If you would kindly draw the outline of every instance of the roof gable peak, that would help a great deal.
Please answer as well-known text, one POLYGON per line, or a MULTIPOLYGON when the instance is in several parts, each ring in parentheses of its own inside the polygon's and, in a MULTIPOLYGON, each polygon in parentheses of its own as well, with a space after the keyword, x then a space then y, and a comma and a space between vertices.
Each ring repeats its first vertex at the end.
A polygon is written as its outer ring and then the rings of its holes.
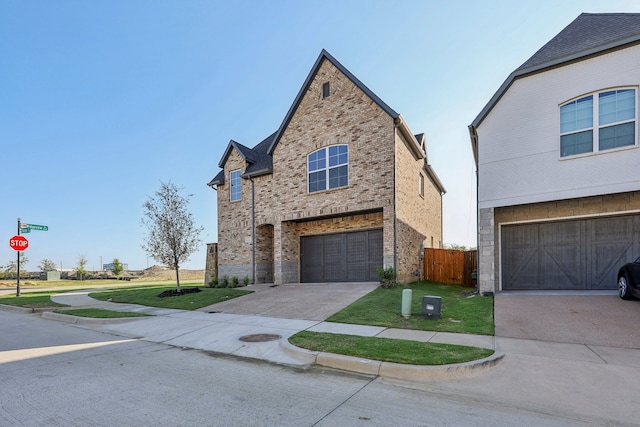
POLYGON ((296 111, 307 90, 313 81, 325 60, 330 62, 334 66, 381 108, 394 119, 398 118, 399 114, 390 107, 368 88, 345 67, 338 61, 326 50, 322 49, 320 53, 303 84, 275 135, 267 152, 271 156, 282 135, 296 111))

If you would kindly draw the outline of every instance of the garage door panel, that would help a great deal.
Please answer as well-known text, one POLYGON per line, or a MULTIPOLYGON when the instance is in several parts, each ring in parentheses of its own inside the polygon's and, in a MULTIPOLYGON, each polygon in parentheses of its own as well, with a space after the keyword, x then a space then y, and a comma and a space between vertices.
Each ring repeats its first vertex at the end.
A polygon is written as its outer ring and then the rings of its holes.
POLYGON ((504 250, 511 255, 503 262, 503 286, 507 286, 511 289, 537 289, 539 282, 539 270, 538 266, 539 262, 538 250, 536 246, 526 243, 530 241, 537 242, 538 236, 538 232, 536 226, 527 225, 520 227, 504 227, 502 231, 502 238, 505 243, 504 250))
POLYGON ((583 280, 581 272, 580 249, 579 245, 560 245, 558 246, 545 246, 543 255, 542 270, 541 274, 543 279, 540 288, 545 289, 580 289, 583 280))
POLYGON ((502 289, 555 289, 574 290, 593 289, 604 290, 615 289, 619 266, 639 256, 640 244, 640 215, 628 215, 623 216, 529 224, 502 226, 501 234, 502 289))

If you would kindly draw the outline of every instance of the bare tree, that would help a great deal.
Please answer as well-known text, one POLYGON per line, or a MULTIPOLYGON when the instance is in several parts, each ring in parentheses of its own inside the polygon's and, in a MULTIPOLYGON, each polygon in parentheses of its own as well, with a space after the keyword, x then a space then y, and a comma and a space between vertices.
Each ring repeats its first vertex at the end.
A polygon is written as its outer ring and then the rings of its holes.
POLYGON ((54 262, 52 260, 48 259, 43 259, 39 265, 38 268, 43 272, 55 271, 56 270, 56 266, 54 262))
POLYGON ((79 255, 76 270, 77 279, 80 280, 84 280, 84 276, 86 273, 86 269, 85 269, 87 262, 86 256, 84 255, 79 255))
POLYGON ((186 209, 191 195, 184 197, 179 194, 183 188, 178 188, 175 184, 161 182, 160 190, 155 193, 156 197, 151 197, 143 204, 144 216, 142 223, 147 229, 146 244, 141 247, 157 261, 174 269, 176 274, 177 289, 180 293, 179 268, 180 264, 188 260, 189 256, 196 251, 201 241, 199 236, 204 228, 195 226, 192 214, 186 209))

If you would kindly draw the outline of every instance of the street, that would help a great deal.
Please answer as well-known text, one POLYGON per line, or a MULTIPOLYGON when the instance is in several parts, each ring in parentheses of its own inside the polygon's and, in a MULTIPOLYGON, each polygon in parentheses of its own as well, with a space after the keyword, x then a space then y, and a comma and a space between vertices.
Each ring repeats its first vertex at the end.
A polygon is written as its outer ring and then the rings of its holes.
POLYGON ((493 372, 485 373, 480 377, 457 382, 425 384, 390 381, 317 368, 304 371, 288 367, 218 355, 110 335, 25 314, 0 311, 0 425, 49 426, 165 425, 258 426, 361 426, 522 425, 540 425, 557 426, 606 423, 606 419, 582 418, 570 412, 563 414, 525 402, 519 403, 473 390, 473 381, 487 381, 493 372))

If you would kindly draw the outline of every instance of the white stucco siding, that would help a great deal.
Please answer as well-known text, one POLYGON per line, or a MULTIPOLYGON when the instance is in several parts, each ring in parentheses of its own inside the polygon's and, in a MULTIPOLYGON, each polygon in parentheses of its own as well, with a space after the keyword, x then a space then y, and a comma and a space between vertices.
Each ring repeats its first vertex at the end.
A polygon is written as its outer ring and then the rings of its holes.
POLYGON ((559 105, 574 98, 597 91, 619 87, 638 87, 640 83, 640 47, 637 46, 516 80, 478 128, 479 208, 496 207, 631 191, 640 189, 640 147, 638 143, 638 121, 636 121, 636 144, 629 147, 565 158, 560 157, 559 105))

